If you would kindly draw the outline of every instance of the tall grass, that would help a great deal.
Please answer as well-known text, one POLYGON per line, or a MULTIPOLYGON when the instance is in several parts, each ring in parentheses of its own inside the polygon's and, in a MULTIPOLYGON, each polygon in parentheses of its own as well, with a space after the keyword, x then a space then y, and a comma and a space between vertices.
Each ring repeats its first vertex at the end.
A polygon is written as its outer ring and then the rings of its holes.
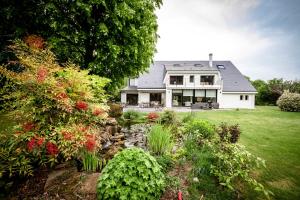
POLYGON ((173 144, 172 143, 172 139, 170 129, 158 124, 152 127, 148 135, 148 144, 149 150, 153 153, 157 155, 162 155, 171 150, 173 144))

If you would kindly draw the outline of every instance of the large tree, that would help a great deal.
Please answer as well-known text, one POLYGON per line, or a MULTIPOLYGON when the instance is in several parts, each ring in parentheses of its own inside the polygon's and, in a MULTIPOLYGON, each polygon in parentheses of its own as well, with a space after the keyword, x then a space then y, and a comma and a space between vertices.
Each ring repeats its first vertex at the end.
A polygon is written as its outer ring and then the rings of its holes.
POLYGON ((112 79, 112 83, 111 87, 120 86, 125 77, 134 77, 146 70, 151 63, 155 49, 157 37, 157 23, 155 11, 161 4, 161 0, 28 0, 26 1, 14 0, 2 2, 1 14, 1 18, 7 20, 0 24, 2 39, 7 36, 19 37, 25 34, 37 33, 45 37, 58 58, 60 62, 71 61, 77 63, 84 69, 90 69, 91 73, 106 77, 112 79))

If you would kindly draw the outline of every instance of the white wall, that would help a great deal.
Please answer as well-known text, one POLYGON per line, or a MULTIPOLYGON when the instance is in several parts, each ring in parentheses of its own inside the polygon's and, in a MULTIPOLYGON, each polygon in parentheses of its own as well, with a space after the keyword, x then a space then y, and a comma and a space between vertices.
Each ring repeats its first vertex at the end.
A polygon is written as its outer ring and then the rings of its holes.
POLYGON ((149 103, 150 101, 150 93, 146 93, 140 92, 138 94, 138 101, 139 105, 141 103, 149 103))
POLYGON ((239 108, 254 109, 255 107, 255 94, 239 93, 222 93, 224 94, 219 94, 218 101, 220 105, 220 108, 239 108), (240 100, 240 95, 243 95, 243 100, 240 100), (245 100, 245 96, 248 95, 248 100, 245 100))
POLYGON ((122 92, 121 95, 121 103, 124 103, 125 105, 126 101, 126 93, 122 92))
POLYGON ((166 89, 166 94, 165 103, 165 107, 170 108, 172 107, 172 90, 168 89, 166 89))

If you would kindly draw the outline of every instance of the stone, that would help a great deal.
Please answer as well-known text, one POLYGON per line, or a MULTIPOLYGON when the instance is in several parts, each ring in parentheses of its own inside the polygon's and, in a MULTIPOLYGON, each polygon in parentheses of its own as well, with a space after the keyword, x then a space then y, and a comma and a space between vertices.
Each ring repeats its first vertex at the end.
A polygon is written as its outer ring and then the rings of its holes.
POLYGON ((193 180, 193 182, 199 182, 199 179, 196 177, 194 177, 193 180))
POLYGON ((86 173, 85 178, 81 185, 80 189, 80 193, 87 194, 95 194, 97 193, 96 188, 98 179, 100 175, 100 173, 89 173, 91 174, 87 174, 86 173))

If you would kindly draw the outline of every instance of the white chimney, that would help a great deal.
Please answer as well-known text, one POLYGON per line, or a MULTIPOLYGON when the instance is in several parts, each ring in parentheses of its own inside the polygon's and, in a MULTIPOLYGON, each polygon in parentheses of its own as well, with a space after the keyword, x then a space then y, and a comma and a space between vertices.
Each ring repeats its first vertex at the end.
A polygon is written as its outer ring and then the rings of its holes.
POLYGON ((211 52, 209 55, 209 67, 212 67, 213 65, 213 54, 211 52))

